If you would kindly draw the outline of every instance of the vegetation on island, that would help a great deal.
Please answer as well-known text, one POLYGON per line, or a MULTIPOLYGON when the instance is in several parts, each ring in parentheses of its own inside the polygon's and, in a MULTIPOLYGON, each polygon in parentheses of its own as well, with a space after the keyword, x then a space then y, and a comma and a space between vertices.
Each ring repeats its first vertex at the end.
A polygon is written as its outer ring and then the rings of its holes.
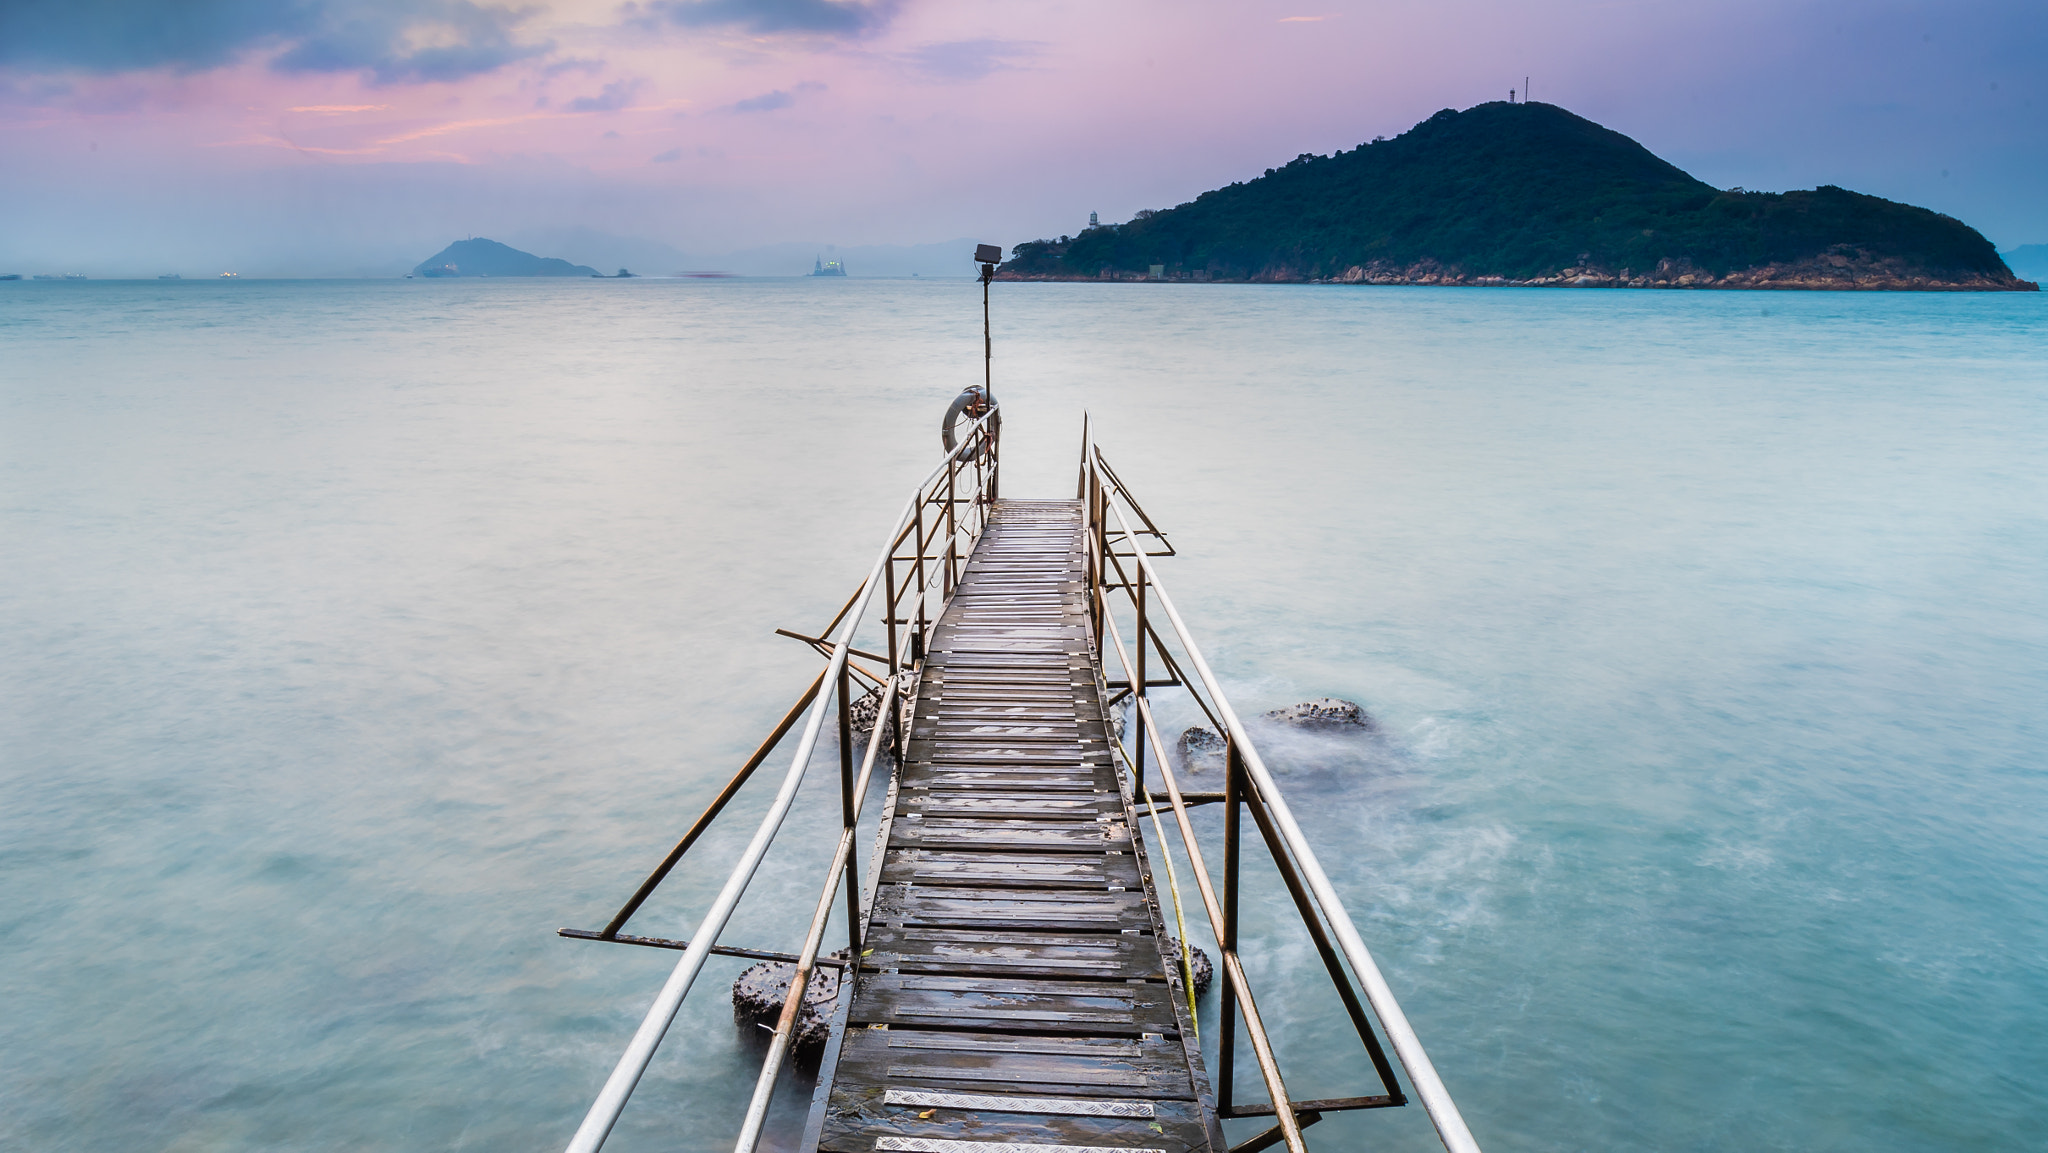
POLYGON ((1204 193, 1191 202, 1071 236, 1019 244, 999 275, 1013 279, 1135 278, 1344 281, 1394 283, 1600 283, 1650 286, 2024 288, 1984 237, 1953 217, 1832 186, 1778 194, 1714 188, 1654 155, 1636 141, 1550 104, 1492 102, 1462 112, 1443 110, 1393 140, 1382 138, 1327 156, 1305 154, 1254 179, 1204 193))

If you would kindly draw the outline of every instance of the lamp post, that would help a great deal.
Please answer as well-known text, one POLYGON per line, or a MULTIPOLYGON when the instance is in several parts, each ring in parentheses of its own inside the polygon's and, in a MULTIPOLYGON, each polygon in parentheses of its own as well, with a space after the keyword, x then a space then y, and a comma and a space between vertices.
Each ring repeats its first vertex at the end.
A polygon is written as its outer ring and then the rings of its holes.
MULTIPOLYGON (((984 290, 984 371, 983 405, 993 406, 992 379, 992 339, 990 323, 989 287, 1002 256, 1001 246, 978 243, 974 259, 981 265, 979 278, 984 290)), ((992 416, 989 432, 992 445, 999 434, 1000 414, 992 416)), ((989 486, 989 494, 992 500, 997 492, 997 479, 992 475, 989 486)))
POLYGON ((1001 262, 1002 252, 1000 246, 978 243, 974 260, 981 265, 979 278, 984 289, 984 318, 985 374, 984 397, 992 404, 992 339, 990 334, 989 289, 997 264, 1001 262))

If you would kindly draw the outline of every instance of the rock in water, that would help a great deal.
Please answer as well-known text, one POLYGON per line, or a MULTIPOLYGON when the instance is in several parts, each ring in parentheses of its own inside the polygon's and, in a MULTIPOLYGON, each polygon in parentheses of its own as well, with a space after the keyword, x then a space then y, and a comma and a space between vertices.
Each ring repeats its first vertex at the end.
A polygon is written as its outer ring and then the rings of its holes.
MULTIPOLYGON (((855 700, 850 709, 851 724, 854 733, 865 734, 874 728, 882 691, 880 686, 870 689, 867 693, 855 700)), ((897 699, 899 706, 915 694, 915 683, 913 674, 906 672, 899 675, 897 699)), ((885 740, 890 738, 894 728, 894 717, 884 722, 883 736, 885 740)))
MULTIPOLYGON (((783 962, 762 962, 743 971, 733 984, 732 995, 736 1023, 765 1042, 779 1020, 796 966, 783 962)), ((813 970, 793 1037, 793 1047, 800 1059, 815 1059, 829 1034, 829 1021, 836 1009, 840 969, 820 965, 813 970)))
POLYGON ((1335 731, 1349 729, 1358 729, 1370 732, 1379 730, 1376 722, 1356 703, 1333 698, 1323 698, 1264 713, 1265 719, 1313 731, 1335 731))
POLYGON ((1227 743, 1215 732, 1205 727, 1197 726, 1186 729, 1177 740, 1175 748, 1179 765, 1188 772, 1199 772, 1211 767, 1219 769, 1223 767, 1227 743))
MULTIPOLYGON (((1212 984, 1214 972, 1212 962, 1204 950, 1199 947, 1192 947, 1189 951, 1190 955, 1188 959, 1193 972, 1195 995, 1199 997, 1205 995, 1212 984)), ((1178 960, 1181 944, 1178 939, 1168 938, 1165 943, 1169 953, 1174 959, 1173 969, 1177 975, 1180 971, 1178 960)))

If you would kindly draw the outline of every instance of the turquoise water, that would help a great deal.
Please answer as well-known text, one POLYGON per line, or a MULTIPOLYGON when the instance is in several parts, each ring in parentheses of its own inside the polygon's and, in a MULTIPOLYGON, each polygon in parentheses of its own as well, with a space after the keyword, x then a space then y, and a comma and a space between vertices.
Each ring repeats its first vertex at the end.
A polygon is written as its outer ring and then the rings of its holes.
MULTIPOLYGON (((1387 734, 1365 743, 1274 737, 1268 755, 1485 1149, 2038 1149, 2048 1137, 2048 738, 2048 303, 2035 296, 1656 293, 1218 286, 996 285, 1008 494, 1070 494, 1081 411, 1182 552, 1163 572, 1242 712, 1333 694, 1366 704, 1387 734)), ((977 285, 862 282, 435 282, 28 284, 0 286, 0 1004, 0 1146, 35 1150, 556 1149, 567 1139, 674 956, 556 939, 557 925, 597 927, 798 692, 816 661, 772 628, 820 626, 859 578, 909 485, 928 468, 944 403, 980 370, 977 285)), ((616 1150, 728 1149, 753 1074, 721 993, 741 962, 714 961, 612 1139, 616 1150)), ((1307 944, 1278 917, 1258 925, 1252 973, 1301 1092, 1365 1091, 1307 944)), ((727 941, 794 948, 837 797, 808 793, 727 941)), ((685 936, 767 798, 759 788, 634 925, 685 936)), ((1420 1108, 1328 1120, 1309 1132, 1321 1149, 1431 1148, 1420 1108)), ((806 1087, 789 1084, 781 1122, 801 1114, 806 1087)))

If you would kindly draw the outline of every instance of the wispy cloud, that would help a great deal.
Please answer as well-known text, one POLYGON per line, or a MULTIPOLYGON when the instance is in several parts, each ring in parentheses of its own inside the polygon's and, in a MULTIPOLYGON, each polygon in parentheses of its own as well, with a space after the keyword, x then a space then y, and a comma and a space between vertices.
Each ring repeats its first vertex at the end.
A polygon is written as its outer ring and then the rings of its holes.
POLYGON ((574 98, 567 106, 569 111, 579 113, 605 112, 616 111, 629 106, 638 92, 647 82, 641 78, 631 78, 615 81, 605 85, 598 96, 574 98))
POLYGON ((825 91, 827 86, 814 82, 804 82, 796 85, 791 90, 776 90, 754 97, 741 100, 730 106, 729 110, 738 113, 773 111, 791 107, 796 101, 796 94, 825 91))
POLYGON ((629 19, 651 20, 691 28, 724 27, 761 35, 792 33, 852 37, 879 31, 893 19, 900 5, 899 0, 695 0, 652 0, 643 6, 628 3, 625 9, 629 19))
POLYGON ((778 110, 789 107, 795 102, 790 92, 783 90, 776 90, 759 96, 740 100, 731 106, 733 112, 757 112, 778 110))
POLYGON ((1326 19, 1326 15, 1310 15, 1308 16, 1292 16, 1280 18, 1277 22, 1284 23, 1300 23, 1319 22, 1326 19))
POLYGON ((1042 42, 980 39, 927 44, 900 54, 896 58, 929 77, 950 80, 975 80, 997 71, 1023 67, 1026 63, 1040 55, 1044 48, 1042 42))
POLYGON ((529 114, 519 116, 455 121, 427 127, 376 140, 377 145, 400 144, 447 134, 481 128, 495 127, 545 118, 543 114, 529 114))
POLYGON ((385 104, 373 105, 316 105, 291 107, 289 111, 297 113, 338 114, 388 110, 393 106, 385 104))
POLYGON ((271 68, 284 73, 358 72, 375 85, 458 80, 549 52, 552 44, 519 42, 514 31, 534 10, 499 7, 467 0, 6 0, 0 3, 0 66, 33 72, 116 72, 163 68, 184 72, 204 71, 230 64, 253 52, 274 51, 271 68))
POLYGON ((669 163, 677 161, 682 157, 683 151, 679 146, 665 151, 650 158, 652 163, 669 163))

